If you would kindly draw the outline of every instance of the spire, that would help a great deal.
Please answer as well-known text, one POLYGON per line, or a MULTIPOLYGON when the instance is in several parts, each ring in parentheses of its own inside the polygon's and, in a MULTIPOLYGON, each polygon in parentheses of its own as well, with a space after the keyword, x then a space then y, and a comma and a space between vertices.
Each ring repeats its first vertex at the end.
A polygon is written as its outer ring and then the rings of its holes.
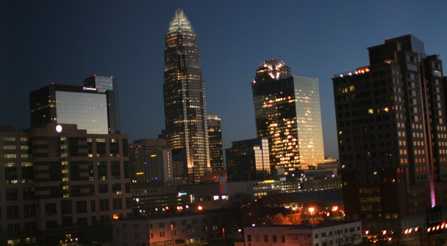
POLYGON ((194 36, 196 35, 193 28, 192 27, 190 22, 185 15, 184 16, 183 10, 179 9, 175 12, 175 14, 170 23, 169 26, 166 37, 168 38, 177 35, 183 35, 194 36))

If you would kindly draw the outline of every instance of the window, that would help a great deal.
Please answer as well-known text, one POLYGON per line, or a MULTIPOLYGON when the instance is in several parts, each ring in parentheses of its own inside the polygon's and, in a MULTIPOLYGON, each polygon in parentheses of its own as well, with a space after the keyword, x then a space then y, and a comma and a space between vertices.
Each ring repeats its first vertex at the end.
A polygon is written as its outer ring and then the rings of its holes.
POLYGON ((106 184, 99 184, 98 186, 99 194, 108 194, 108 185, 106 184))
POLYGON ((51 221, 46 221, 46 228, 48 229, 52 229, 57 227, 57 221, 55 220, 49 220, 51 221))
POLYGON ((281 235, 281 242, 284 243, 286 242, 285 237, 285 235, 281 235))
POLYGON ((115 194, 122 194, 121 188, 121 184, 119 183, 116 183, 112 184, 112 193, 115 194))
POLYGON ((252 240, 251 235, 247 235, 247 242, 251 242, 252 240))
POLYGON ((96 207, 95 200, 91 200, 90 204, 91 202, 91 212, 95 212, 96 211, 96 207))
POLYGON ((97 164, 98 174, 98 179, 101 180, 107 180, 107 162, 100 162, 97 164))
POLYGON ((28 205, 24 205, 24 217, 27 218, 31 218, 35 217, 35 206, 34 204, 30 204, 28 205))
POLYGON ((76 212, 79 213, 86 213, 87 211, 87 201, 77 201, 76 204, 76 212))
POLYGON ((122 199, 120 198, 114 198, 113 201, 113 209, 115 210, 122 209, 122 199))
POLYGON ((7 206, 7 219, 18 219, 19 217, 18 206, 16 205, 12 206, 7 206))
POLYGON ((109 200, 107 199, 101 199, 100 202, 100 211, 108 211, 109 209, 109 200))
POLYGON ((120 179, 120 173, 121 175, 120 168, 120 162, 118 161, 112 161, 111 164, 111 178, 114 179, 120 179))
POLYGON ((51 216, 56 215, 56 203, 49 203, 45 204, 45 216, 51 216))
POLYGON ((6 189, 6 201, 17 201, 18 199, 18 190, 14 188, 12 189, 6 189))
POLYGON ((72 204, 71 200, 61 200, 61 212, 63 215, 66 214, 71 214, 72 212, 72 204))
POLYGON ((277 236, 275 235, 272 236, 272 240, 275 244, 277 241, 277 236))
POLYGON ((268 235, 264 235, 264 242, 268 242, 268 235))

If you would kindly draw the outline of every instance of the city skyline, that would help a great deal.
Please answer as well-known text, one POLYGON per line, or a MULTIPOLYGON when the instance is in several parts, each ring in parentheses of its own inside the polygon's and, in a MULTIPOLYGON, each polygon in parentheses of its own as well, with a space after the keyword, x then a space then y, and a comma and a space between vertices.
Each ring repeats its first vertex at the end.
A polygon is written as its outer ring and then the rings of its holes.
POLYGON ((1 124, 12 124, 17 130, 29 128, 29 92, 50 84, 80 85, 83 79, 93 75, 114 76, 120 86, 121 130, 132 140, 156 137, 164 127, 163 99, 163 54, 164 38, 170 19, 177 8, 183 9, 195 28, 200 48, 203 79, 206 83, 208 112, 216 114, 222 119, 222 131, 224 148, 229 148, 232 142, 256 137, 256 129, 251 88, 253 72, 263 60, 274 58, 286 61, 296 75, 319 79, 325 149, 325 155, 338 158, 334 107, 331 80, 334 74, 368 64, 366 48, 390 38, 412 33, 425 41, 428 53, 440 54, 443 61, 447 58, 446 42, 447 34, 437 31, 443 28, 442 10, 447 6, 444 2, 419 3, 415 1, 363 2, 346 1, 342 3, 312 2, 296 2, 273 5, 260 1, 254 11, 252 3, 228 2, 187 2, 175 1, 155 4, 139 1, 129 4, 117 1, 91 3, 86 1, 60 2, 19 3, 7 1, 1 3, 0 31, 5 34, 0 39, 0 53, 5 58, 1 61, 0 80, 2 87, 0 109, 1 124))

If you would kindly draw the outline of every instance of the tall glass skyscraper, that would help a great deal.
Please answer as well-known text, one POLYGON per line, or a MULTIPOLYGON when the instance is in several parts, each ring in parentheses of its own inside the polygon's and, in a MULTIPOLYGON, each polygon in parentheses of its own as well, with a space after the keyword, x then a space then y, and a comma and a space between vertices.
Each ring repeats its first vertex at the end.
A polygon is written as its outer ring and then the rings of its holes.
POLYGON ((283 61, 273 60, 264 61, 256 72, 256 76, 252 84, 257 130, 258 137, 267 137, 269 141, 271 169, 283 169, 287 173, 295 171, 299 169, 307 169, 311 166, 315 166, 324 161, 324 152, 320 106, 318 82, 316 79, 292 76, 289 68, 283 61))
POLYGON ((189 21, 182 10, 178 9, 169 25, 165 41, 165 56, 164 89, 165 122, 166 126, 166 134, 168 147, 172 149, 174 158, 177 153, 184 155, 184 173, 188 178, 188 183, 198 183, 205 172, 210 170, 207 118, 205 88, 200 65, 200 60, 196 35, 189 21))

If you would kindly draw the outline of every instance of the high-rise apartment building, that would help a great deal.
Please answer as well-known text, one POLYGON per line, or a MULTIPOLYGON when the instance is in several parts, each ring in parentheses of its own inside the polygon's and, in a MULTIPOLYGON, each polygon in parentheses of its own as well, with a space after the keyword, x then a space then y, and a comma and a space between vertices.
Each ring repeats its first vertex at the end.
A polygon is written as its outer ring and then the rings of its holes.
POLYGON ((118 84, 115 79, 111 75, 110 77, 106 76, 97 76, 96 74, 92 76, 84 79, 84 86, 88 88, 97 88, 97 91, 101 93, 105 93, 107 97, 107 104, 108 124, 109 132, 113 133, 120 130, 120 126, 119 93, 118 84))
POLYGON ((97 240, 111 240, 111 220, 119 218, 126 218, 131 215, 131 208, 132 200, 130 188, 127 139, 127 135, 115 134, 90 134, 85 130, 78 129, 76 125, 49 123, 44 126, 22 131, 0 127, 0 245, 57 245, 60 241, 89 242, 97 240))
POLYGON ((79 129, 85 129, 90 134, 108 134, 113 127, 110 126, 116 126, 115 117, 110 117, 109 112, 114 111, 115 105, 111 100, 114 98, 107 96, 111 91, 101 93, 97 87, 62 85, 52 84, 31 92, 30 95, 31 128, 43 126, 48 123, 71 124, 77 124, 79 129))
POLYGON ((207 118, 208 128, 209 145, 210 153, 210 159, 211 167, 213 172, 220 171, 224 171, 223 154, 222 136, 221 125, 221 119, 215 114, 208 114, 207 118))
POLYGON ((165 39, 165 62, 164 83, 163 87, 164 91, 164 98, 166 133, 168 147, 172 150, 174 160, 178 154, 182 155, 184 174, 188 177, 189 183, 198 183, 205 172, 211 170, 209 155, 208 132, 205 88, 200 65, 200 60, 196 34, 189 21, 182 10, 177 10, 169 26, 165 39))
POLYGON ((225 150, 227 167, 227 173, 229 181, 244 180, 262 180, 269 176, 271 167, 270 162, 268 138, 258 138, 254 139, 244 140, 232 142, 232 147, 225 150))
POLYGON ((423 42, 411 34, 391 39, 387 39, 384 44, 368 48, 370 65, 359 68, 351 72, 335 75, 333 79, 341 171, 342 175, 345 211, 348 219, 361 219, 365 228, 372 230, 395 229, 397 230, 426 225, 426 209, 447 206, 447 134, 445 85, 443 84, 442 63, 438 55, 426 56, 423 42))
POLYGON ((270 153, 270 161, 272 168, 272 172, 276 169, 284 169, 286 174, 300 169, 308 169, 309 166, 315 166, 319 163, 324 162, 324 152, 320 106, 318 80, 314 79, 295 76, 291 75, 290 68, 282 61, 272 59, 261 63, 261 66, 257 69, 255 78, 252 83, 253 96, 255 109, 257 132, 258 137, 267 137, 269 141, 270 153))

